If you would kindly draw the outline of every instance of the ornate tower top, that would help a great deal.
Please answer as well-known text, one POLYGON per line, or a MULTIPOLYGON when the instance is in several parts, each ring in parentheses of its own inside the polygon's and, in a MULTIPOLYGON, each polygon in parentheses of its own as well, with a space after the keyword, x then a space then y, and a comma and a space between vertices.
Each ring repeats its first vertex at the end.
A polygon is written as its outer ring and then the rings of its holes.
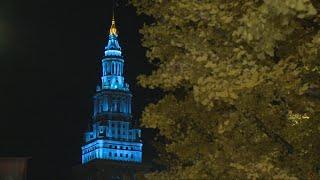
POLYGON ((112 24, 110 28, 110 32, 109 35, 112 35, 117 36, 118 34, 117 33, 117 29, 116 28, 114 14, 113 15, 112 20, 112 24))
POLYGON ((102 60, 102 74, 101 81, 102 79, 101 88, 97 88, 100 89, 111 89, 116 90, 129 91, 129 84, 125 83, 123 74, 124 70, 124 59, 122 55, 121 48, 118 41, 118 37, 117 30, 115 24, 114 15, 113 17, 107 44, 105 47, 104 57, 102 60))

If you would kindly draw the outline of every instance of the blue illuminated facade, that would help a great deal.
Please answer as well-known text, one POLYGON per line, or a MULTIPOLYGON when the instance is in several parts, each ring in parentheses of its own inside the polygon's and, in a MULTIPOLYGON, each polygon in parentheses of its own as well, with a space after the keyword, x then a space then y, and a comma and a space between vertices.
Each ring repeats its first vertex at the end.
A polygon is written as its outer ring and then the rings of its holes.
POLYGON ((129 85, 125 82, 123 74, 124 64, 124 60, 118 40, 118 36, 114 18, 113 18, 108 39, 108 43, 105 47, 104 56, 102 60, 102 70, 101 85, 98 85, 96 89, 96 93, 93 98, 94 106, 93 116, 89 128, 85 133, 85 141, 82 147, 82 164, 86 164, 91 161, 97 159, 103 159, 107 160, 131 162, 142 163, 142 151, 141 130, 133 127, 131 111, 131 101, 132 95, 129 89, 129 85))

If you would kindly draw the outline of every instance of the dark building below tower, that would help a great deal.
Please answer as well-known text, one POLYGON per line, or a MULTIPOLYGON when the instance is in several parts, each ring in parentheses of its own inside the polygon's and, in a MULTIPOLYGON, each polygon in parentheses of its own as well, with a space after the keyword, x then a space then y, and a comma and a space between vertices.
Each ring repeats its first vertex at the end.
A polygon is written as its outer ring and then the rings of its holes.
POLYGON ((28 160, 31 158, 29 157, 0 157, 0 180, 26 180, 27 178, 27 172, 28 160))
POLYGON ((97 159, 85 165, 79 165, 74 167, 73 169, 74 179, 77 180, 127 180, 144 179, 144 173, 146 173, 150 167, 150 166, 146 165, 142 163, 138 164, 134 163, 122 162, 109 161, 105 160, 101 160, 97 159))

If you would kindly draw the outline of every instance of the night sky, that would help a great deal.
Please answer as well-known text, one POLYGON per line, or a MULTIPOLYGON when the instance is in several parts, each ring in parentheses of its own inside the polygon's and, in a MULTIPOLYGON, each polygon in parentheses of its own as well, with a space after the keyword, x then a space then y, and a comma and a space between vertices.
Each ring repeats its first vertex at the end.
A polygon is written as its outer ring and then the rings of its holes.
MULTIPOLYGON (((34 0, 30 1, 22 0, 0 0, 0 124, 0 156, 28 156, 32 157, 30 162, 29 179, 34 180, 60 180, 69 178, 72 166, 80 163, 82 139, 92 113, 92 97, 95 92, 95 88, 100 79, 100 61, 103 55, 104 46, 107 42, 107 37, 112 15, 112 0, 94 1, 62 1, 34 0)), ((145 56, 145 49, 141 47, 141 36, 138 31, 145 21, 146 17, 137 16, 133 7, 129 6, 124 2, 120 2, 116 10, 116 20, 119 37, 125 59, 125 73, 126 81, 130 84, 133 95, 133 109, 135 119, 140 118, 142 110, 147 103, 154 101, 158 93, 144 89, 136 84, 136 77, 140 74, 150 73, 152 67, 147 62, 145 56)), ((144 151, 146 160, 151 160, 149 143, 150 139, 150 130, 144 130, 143 135, 146 147, 144 151)))

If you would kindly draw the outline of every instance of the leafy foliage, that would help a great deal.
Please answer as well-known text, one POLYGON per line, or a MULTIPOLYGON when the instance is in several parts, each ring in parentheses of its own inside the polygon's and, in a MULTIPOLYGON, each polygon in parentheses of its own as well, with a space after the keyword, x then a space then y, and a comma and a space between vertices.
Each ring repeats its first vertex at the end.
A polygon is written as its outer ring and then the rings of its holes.
POLYGON ((180 0, 132 0, 132 4, 137 7, 138 12, 151 16, 155 22, 142 27, 141 31, 144 36, 143 45, 148 48, 147 56, 150 62, 157 65, 157 69, 149 75, 141 75, 138 80, 142 86, 150 88, 160 88, 167 92, 167 96, 155 104, 151 104, 145 109, 142 120, 144 126, 159 129, 160 133, 166 140, 161 149, 160 161, 168 167, 163 171, 151 173, 147 176, 152 179, 176 179, 180 178, 201 179, 245 179, 306 179, 319 178, 320 158, 320 112, 320 2, 315 0, 180 0))

